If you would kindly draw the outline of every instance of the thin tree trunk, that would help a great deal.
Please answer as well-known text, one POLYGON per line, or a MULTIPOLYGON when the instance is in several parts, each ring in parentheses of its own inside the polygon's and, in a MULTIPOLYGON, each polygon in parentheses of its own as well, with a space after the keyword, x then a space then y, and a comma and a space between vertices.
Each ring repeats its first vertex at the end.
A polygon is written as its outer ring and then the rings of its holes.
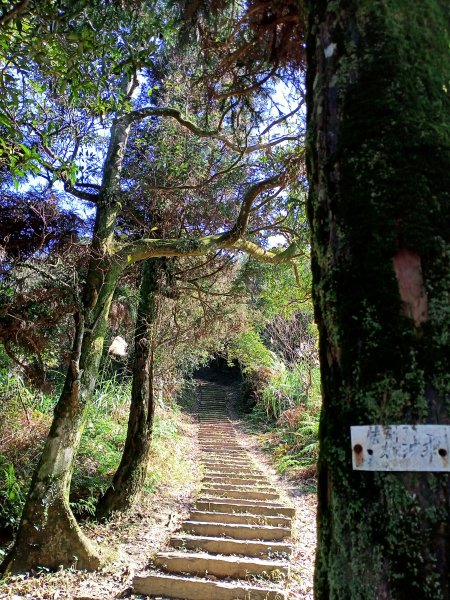
POLYGON ((449 24, 448 3, 438 0, 349 0, 310 2, 309 7, 308 40, 308 165, 310 185, 309 211, 312 233, 314 303, 320 335, 323 405, 320 432, 318 542, 315 584, 316 600, 448 600, 450 596, 450 487, 448 474, 420 472, 353 472, 350 426, 374 424, 450 424, 450 338, 449 323, 450 271, 450 162, 448 76, 450 71, 447 36, 449 24))
POLYGON ((93 570, 99 567, 101 560, 98 550, 93 546, 79 528, 69 506, 69 493, 74 461, 79 444, 85 420, 86 409, 91 399, 98 372, 111 302, 122 268, 112 259, 114 228, 120 205, 120 175, 130 127, 118 118, 113 125, 108 153, 105 162, 102 186, 97 203, 97 213, 91 252, 91 259, 81 306, 77 315, 76 332, 69 368, 62 393, 55 409, 53 422, 41 457, 32 480, 14 546, 0 568, 3 573, 20 573, 38 565, 51 568, 73 565, 83 569, 93 570))
POLYGON ((138 310, 135 329, 133 373, 130 412, 126 441, 120 464, 115 474, 111 485, 99 500, 96 513, 97 518, 104 519, 110 517, 114 511, 127 511, 137 500, 144 486, 147 473, 152 436, 154 409, 153 372, 154 332, 157 316, 157 298, 164 259, 146 260, 143 266, 138 310))

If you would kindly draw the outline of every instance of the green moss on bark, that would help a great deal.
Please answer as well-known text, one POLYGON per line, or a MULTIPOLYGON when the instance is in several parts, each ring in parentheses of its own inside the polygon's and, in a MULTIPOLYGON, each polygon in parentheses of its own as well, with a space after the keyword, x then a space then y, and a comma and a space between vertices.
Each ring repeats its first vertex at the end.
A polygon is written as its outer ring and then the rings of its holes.
POLYGON ((449 70, 447 5, 437 0, 412 3, 405 0, 310 2, 308 52, 308 165, 310 180, 309 214, 312 228, 314 295, 319 330, 324 402, 321 426, 319 542, 316 578, 316 597, 323 600, 402 599, 414 597, 432 600, 449 599, 450 534, 448 509, 450 496, 449 477, 443 474, 352 473, 349 426, 373 423, 450 423, 449 402, 450 342, 449 328, 450 170, 450 104, 445 85, 449 70), (402 249, 418 257, 428 302, 428 319, 418 324, 405 313, 393 261, 402 249))

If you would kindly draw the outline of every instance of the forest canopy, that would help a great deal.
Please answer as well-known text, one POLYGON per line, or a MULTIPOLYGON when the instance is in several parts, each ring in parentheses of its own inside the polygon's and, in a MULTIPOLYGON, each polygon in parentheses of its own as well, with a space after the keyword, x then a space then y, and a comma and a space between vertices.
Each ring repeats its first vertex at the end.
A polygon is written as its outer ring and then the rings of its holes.
POLYGON ((302 26, 294 4, 252 5, 229 3, 220 12, 199 2, 184 5, 162 2, 80 3, 26 2, 4 10, 0 22, 2 57, 0 156, 2 172, 2 255, 0 336, 6 369, 13 369, 41 394, 60 394, 47 441, 33 477, 13 550, 4 563, 7 571, 19 571, 34 564, 67 565, 76 552, 79 567, 94 568, 100 564, 98 553, 76 524, 69 499, 70 484, 81 433, 98 391, 110 377, 119 385, 116 370, 129 369, 131 384, 131 413, 122 458, 110 487, 100 495, 96 511, 99 519, 132 505, 145 482, 156 403, 175 395, 182 380, 215 354, 238 362, 248 382, 249 407, 259 401, 266 418, 274 420, 297 404, 310 402, 317 412, 318 378, 309 289, 309 246, 305 210, 307 186, 304 164, 305 121, 302 48, 296 42, 302 26), (276 381, 287 384, 286 394, 277 396, 276 381), (305 361, 297 368, 294 358, 303 352, 305 361))

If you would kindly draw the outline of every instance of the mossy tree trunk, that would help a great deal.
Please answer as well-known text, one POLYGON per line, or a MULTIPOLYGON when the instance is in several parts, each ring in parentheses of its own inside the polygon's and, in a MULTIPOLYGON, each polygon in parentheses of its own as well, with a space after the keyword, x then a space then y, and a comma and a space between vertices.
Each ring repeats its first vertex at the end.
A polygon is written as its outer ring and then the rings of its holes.
POLYGON ((143 263, 139 303, 135 328, 132 388, 130 410, 126 441, 121 461, 110 486, 98 502, 96 516, 101 519, 109 518, 114 511, 126 511, 136 502, 144 486, 147 473, 152 436, 154 413, 154 383, 153 379, 154 351, 154 336, 157 318, 158 294, 165 263, 165 259, 150 259, 143 263))
POLYGON ((450 487, 448 474, 420 472, 353 472, 351 459, 350 426, 366 424, 450 424, 450 154, 448 76, 450 69, 448 47, 449 14, 448 3, 440 0, 346 0, 314 2, 308 2, 308 164, 310 184, 309 213, 312 230, 314 302, 319 329, 323 393, 323 408, 320 432, 318 544, 314 597, 321 600, 441 600, 450 598, 450 487))
POLYGON ((90 401, 97 378, 112 297, 123 267, 113 258, 114 228, 120 205, 120 177, 130 126, 118 118, 112 128, 109 148, 104 167, 103 182, 97 202, 97 211, 92 244, 90 248, 91 256, 85 287, 76 318, 76 333, 68 371, 63 390, 55 409, 53 422, 41 457, 31 483, 15 543, 1 568, 3 572, 16 573, 25 571, 38 565, 53 568, 72 565, 89 570, 98 568, 101 560, 98 552, 79 528, 69 506, 69 495, 73 466, 85 420, 86 409, 90 401))

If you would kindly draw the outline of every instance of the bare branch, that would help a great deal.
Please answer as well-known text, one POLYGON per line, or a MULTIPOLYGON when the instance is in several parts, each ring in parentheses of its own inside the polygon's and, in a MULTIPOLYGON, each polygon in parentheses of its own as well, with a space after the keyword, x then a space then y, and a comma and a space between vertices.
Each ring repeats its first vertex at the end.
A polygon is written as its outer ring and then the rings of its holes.
POLYGON ((77 187, 81 187, 91 189, 100 190, 101 188, 101 186, 99 184, 89 183, 77 181, 76 180, 75 184, 77 187))
POLYGON ((302 288, 303 287, 297 265, 294 261, 292 264, 292 266, 297 286, 300 288, 302 288))
POLYGON ((272 77, 276 72, 278 68, 278 64, 276 62, 275 64, 268 74, 263 77, 263 78, 252 85, 245 88, 241 88, 233 90, 219 94, 215 94, 215 98, 218 100, 222 100, 231 97, 241 96, 246 96, 251 94, 258 89, 272 77))
POLYGON ((95 203, 98 201, 98 194, 96 194, 78 189, 76 188, 66 181, 64 181, 64 190, 67 192, 80 199, 89 201, 95 203))
POLYGON ((243 152, 244 155, 257 151, 271 148, 277 145, 286 141, 298 141, 299 137, 297 136, 283 136, 283 137, 275 139, 271 141, 264 143, 255 144, 247 147, 243 152))
POLYGON ((298 106, 290 112, 286 114, 281 115, 279 118, 272 122, 262 131, 260 135, 261 137, 267 133, 275 126, 279 124, 285 120, 289 118, 298 112, 304 104, 305 101, 303 97, 302 99, 298 106))
POLYGON ((194 278, 185 280, 189 283, 197 282, 197 281, 210 278, 227 268, 232 261, 232 259, 229 259, 221 265, 215 270, 209 273, 204 274, 194 278))
POLYGON ((214 262, 221 253, 220 249, 212 256, 203 262, 199 264, 194 265, 178 271, 174 273, 174 277, 178 277, 187 273, 191 271, 194 271, 204 267, 213 262, 214 262))

